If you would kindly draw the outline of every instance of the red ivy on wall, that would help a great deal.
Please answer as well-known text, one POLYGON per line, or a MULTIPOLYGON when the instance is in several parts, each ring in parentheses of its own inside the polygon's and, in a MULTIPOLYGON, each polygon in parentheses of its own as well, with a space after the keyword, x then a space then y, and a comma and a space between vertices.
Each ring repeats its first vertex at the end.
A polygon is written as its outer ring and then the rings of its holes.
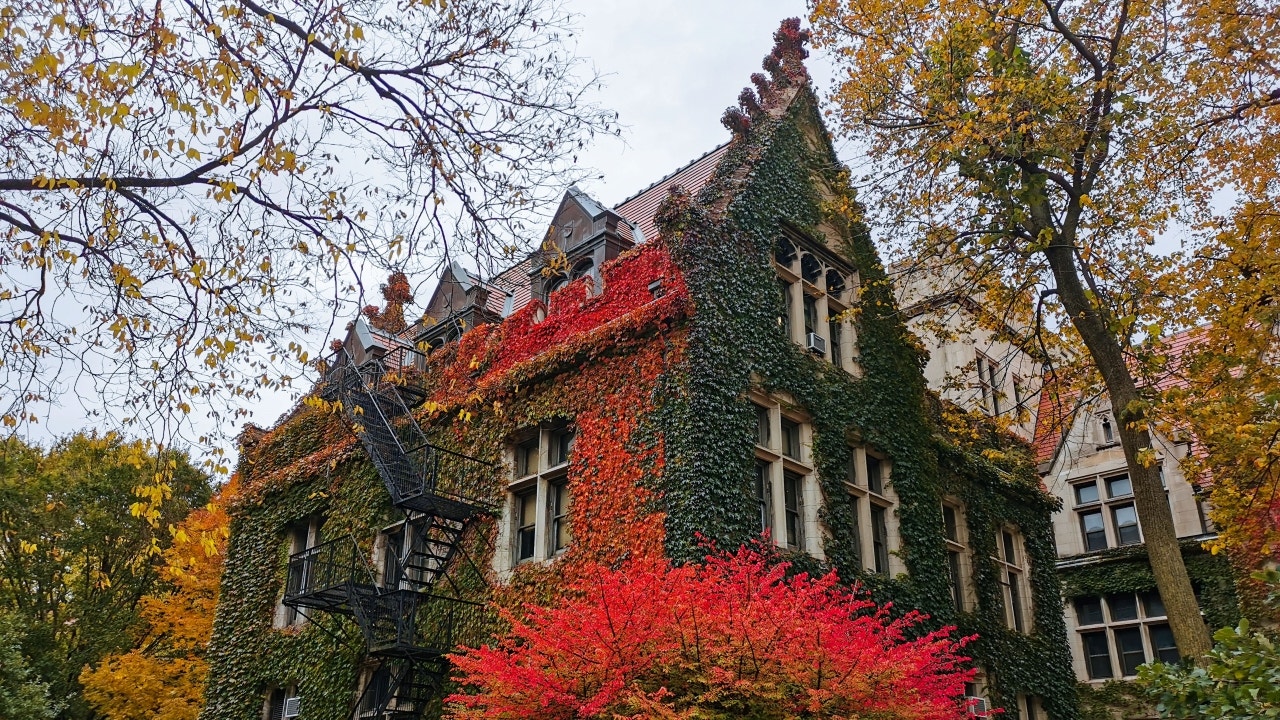
MULTIPOLYGON (((431 400, 419 413, 424 426, 454 423, 454 440, 462 440, 468 423, 506 424, 506 419, 492 417, 533 381, 565 373, 570 382, 585 369, 594 377, 617 377, 623 371, 631 382, 607 391, 601 387, 583 393, 593 399, 617 395, 610 403, 617 406, 623 395, 651 385, 661 356, 650 353, 635 369, 609 363, 591 371, 592 366, 625 349, 634 352, 687 313, 688 296, 684 281, 660 239, 629 251, 601 267, 602 293, 588 297, 586 282, 577 281, 554 293, 544 320, 534 322, 543 306, 536 300, 496 325, 480 325, 430 355, 428 370, 421 379, 432 391, 431 400), (661 281, 662 296, 655 298, 649 286, 655 281, 661 281), (639 367, 647 368, 644 379, 630 374, 639 367)), ((247 472, 246 498, 258 497, 262 491, 321 472, 357 452, 359 445, 343 421, 312 408, 302 406, 244 451, 253 468, 247 472)), ((593 422, 593 402, 582 401, 580 411, 565 411, 587 425, 593 422)), ((628 438, 629 428, 613 427, 612 440, 628 438)), ((635 422, 634 417, 616 422, 635 422)))

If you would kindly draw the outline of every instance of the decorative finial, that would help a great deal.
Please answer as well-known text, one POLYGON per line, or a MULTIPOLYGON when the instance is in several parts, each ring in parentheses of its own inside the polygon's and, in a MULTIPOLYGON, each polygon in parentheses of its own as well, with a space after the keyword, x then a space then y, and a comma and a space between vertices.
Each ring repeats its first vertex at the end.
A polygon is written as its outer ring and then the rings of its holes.
POLYGON ((810 30, 802 29, 800 18, 788 18, 782 22, 778 30, 774 34, 775 46, 762 64, 768 75, 757 73, 750 76, 755 89, 747 88, 739 95, 737 107, 727 108, 721 122, 736 135, 742 135, 749 131, 753 124, 762 114, 775 107, 780 100, 780 90, 809 82, 809 75, 803 61, 810 55, 804 46, 811 38, 810 30))

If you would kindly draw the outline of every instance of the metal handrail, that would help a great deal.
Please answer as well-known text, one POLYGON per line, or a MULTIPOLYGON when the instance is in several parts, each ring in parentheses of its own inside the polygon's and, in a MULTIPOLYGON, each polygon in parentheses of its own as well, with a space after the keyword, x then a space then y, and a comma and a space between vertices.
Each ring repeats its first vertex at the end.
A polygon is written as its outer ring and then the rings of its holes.
POLYGON ((285 594, 288 599, 335 588, 347 584, 359 584, 362 579, 367 580, 369 586, 375 586, 375 577, 371 566, 363 561, 361 549, 353 536, 345 536, 321 543, 293 554, 289 557, 285 594), (364 578, 359 577, 363 569, 364 578))

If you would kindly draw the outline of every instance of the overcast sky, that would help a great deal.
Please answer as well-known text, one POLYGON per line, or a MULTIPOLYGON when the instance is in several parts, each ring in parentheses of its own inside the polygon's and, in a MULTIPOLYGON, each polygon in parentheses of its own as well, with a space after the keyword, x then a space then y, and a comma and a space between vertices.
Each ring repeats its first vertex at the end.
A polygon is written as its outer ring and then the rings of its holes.
MULTIPOLYGON (((583 164, 597 169, 602 177, 582 186, 599 201, 610 207, 728 139, 729 134, 719 121, 725 108, 736 103, 739 92, 750 84, 750 74, 761 71, 761 61, 773 46, 772 35, 783 18, 805 15, 804 0, 567 0, 566 5, 580 17, 579 53, 591 59, 607 79, 599 98, 602 105, 617 110, 625 129, 622 138, 603 138, 583 158, 583 164)), ((820 58, 813 58, 813 75, 821 81, 829 77, 820 58)))

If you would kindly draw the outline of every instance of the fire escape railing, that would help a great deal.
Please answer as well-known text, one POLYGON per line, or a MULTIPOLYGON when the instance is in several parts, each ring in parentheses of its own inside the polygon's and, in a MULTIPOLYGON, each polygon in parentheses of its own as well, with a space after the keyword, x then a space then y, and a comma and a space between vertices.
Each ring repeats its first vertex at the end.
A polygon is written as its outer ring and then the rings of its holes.
POLYGON ((340 407, 382 479, 394 506, 405 514, 401 548, 386 548, 396 555, 384 563, 381 578, 366 551, 351 537, 328 541, 290 556, 284 603, 352 617, 363 636, 367 655, 380 661, 355 706, 353 718, 416 719, 441 690, 448 671, 446 655, 460 644, 477 644, 492 634, 492 619, 483 604, 439 593, 440 582, 457 563, 473 520, 496 511, 490 463, 431 444, 411 410, 426 398, 420 380, 426 365, 421 354, 406 346, 397 346, 354 365, 341 351, 320 382, 319 396, 340 407))

